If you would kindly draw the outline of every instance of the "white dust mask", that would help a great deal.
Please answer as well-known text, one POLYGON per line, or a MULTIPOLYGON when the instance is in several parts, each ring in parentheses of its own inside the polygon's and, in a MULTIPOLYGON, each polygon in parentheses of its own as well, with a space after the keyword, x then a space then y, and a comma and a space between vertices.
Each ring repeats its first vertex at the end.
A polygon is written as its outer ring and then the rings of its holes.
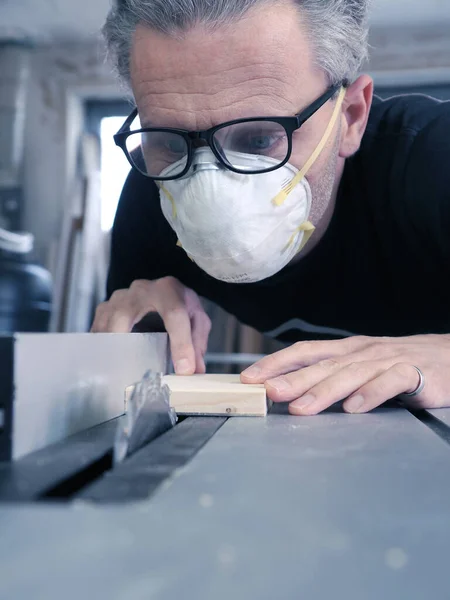
MULTIPOLYGON (((314 226, 308 221, 312 200, 311 188, 305 176, 327 142, 338 115, 337 109, 319 146, 301 171, 289 164, 268 173, 244 175, 232 172, 221 166, 209 148, 196 149, 193 165, 193 173, 182 179, 159 182, 162 212, 178 237, 179 243, 193 261, 203 270, 216 279, 231 283, 249 283, 263 280, 275 274, 285 267, 306 244, 314 230, 314 226)), ((252 169, 267 169, 279 163, 275 160, 264 156, 234 153, 233 164, 252 169)), ((166 177, 179 170, 179 162, 162 171, 161 176, 166 177)), ((341 107, 343 92, 337 105, 341 107)))

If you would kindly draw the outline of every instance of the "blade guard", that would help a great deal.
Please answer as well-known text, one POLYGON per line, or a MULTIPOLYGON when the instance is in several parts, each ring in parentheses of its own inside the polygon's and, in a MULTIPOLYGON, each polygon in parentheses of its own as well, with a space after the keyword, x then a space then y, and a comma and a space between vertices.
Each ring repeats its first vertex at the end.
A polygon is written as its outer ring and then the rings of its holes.
POLYGON ((128 404, 128 409, 126 414, 119 423, 114 446, 114 464, 117 465, 154 439, 174 426, 178 420, 175 412, 170 406, 170 393, 167 385, 162 385, 162 374, 148 371, 140 382, 136 383, 128 404))

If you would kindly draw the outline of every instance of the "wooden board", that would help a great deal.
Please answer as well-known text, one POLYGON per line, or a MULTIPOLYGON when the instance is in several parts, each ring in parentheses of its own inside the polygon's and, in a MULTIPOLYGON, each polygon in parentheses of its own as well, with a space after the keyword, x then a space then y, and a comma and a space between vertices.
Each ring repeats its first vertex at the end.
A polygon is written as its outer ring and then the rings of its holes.
MULTIPOLYGON (((182 376, 170 375, 164 376, 163 383, 167 384, 170 390, 170 403, 177 413, 181 415, 247 416, 266 416, 268 407, 268 402, 264 385, 260 384, 241 384, 239 375, 231 374, 207 374, 203 375, 182 376)), ((135 387, 130 385, 125 392, 125 401, 126 405, 135 387)))
POLYGON ((267 404, 266 391, 263 384, 242 384, 239 375, 211 374, 187 376, 166 375, 163 380, 170 389, 171 405, 178 414, 203 415, 254 416, 265 416, 267 412, 267 404))

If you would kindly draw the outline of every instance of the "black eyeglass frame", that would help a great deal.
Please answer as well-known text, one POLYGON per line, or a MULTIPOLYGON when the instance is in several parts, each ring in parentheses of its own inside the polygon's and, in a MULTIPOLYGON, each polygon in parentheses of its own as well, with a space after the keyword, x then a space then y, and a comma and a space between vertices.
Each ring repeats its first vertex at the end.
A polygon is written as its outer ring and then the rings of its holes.
POLYGON ((136 107, 114 137, 115 144, 122 149, 131 167, 147 178, 157 181, 175 180, 184 177, 191 169, 193 158, 193 140, 205 140, 220 163, 233 172, 241 174, 259 174, 271 172, 280 168, 288 162, 292 153, 292 139, 293 133, 302 127, 306 121, 310 118, 343 87, 348 87, 348 83, 344 82, 329 87, 324 94, 295 116, 283 117, 257 117, 243 118, 226 122, 203 131, 192 131, 170 128, 146 128, 130 131, 130 127, 139 113, 136 107), (238 124, 257 121, 268 121, 277 123, 285 129, 288 140, 288 151, 285 160, 279 164, 262 171, 255 171, 239 169, 230 164, 215 145, 214 134, 223 128, 238 124), (126 144, 128 138, 133 134, 157 132, 177 134, 183 137, 187 143, 188 153, 186 167, 177 176, 163 177, 152 176, 141 171, 132 158, 126 144))

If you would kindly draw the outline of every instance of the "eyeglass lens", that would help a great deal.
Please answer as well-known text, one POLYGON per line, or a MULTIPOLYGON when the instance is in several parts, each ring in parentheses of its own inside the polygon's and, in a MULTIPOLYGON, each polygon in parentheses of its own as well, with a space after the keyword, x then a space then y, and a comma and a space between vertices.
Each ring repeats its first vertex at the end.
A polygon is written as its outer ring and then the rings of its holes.
MULTIPOLYGON (((245 161, 241 160, 243 154, 255 156, 263 156, 272 159, 272 167, 285 161, 289 150, 288 136, 284 127, 278 123, 271 121, 250 121, 225 126, 217 130, 213 136, 213 143, 220 156, 226 160, 231 166, 239 170, 246 170, 254 172, 263 172, 271 167, 255 165, 245 166, 245 161)), ((174 167, 169 176, 174 177, 180 174, 185 170, 188 159, 188 144, 185 138, 178 134, 165 131, 153 130, 149 132, 135 133, 128 136, 126 143, 128 152, 135 167, 145 175, 152 177, 158 177, 167 167, 174 167)))

